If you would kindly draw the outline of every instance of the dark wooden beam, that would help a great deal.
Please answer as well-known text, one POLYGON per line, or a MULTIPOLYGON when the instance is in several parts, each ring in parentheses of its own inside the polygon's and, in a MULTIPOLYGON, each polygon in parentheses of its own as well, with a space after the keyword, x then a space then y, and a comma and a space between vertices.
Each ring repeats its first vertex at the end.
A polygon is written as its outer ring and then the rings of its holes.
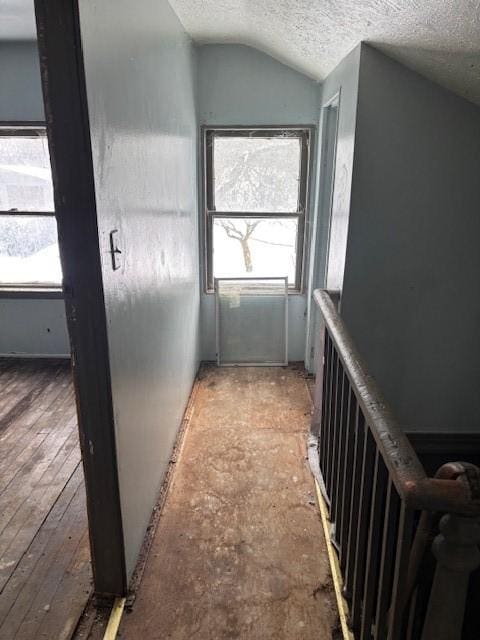
POLYGON ((81 445, 87 492, 87 502, 95 591, 102 596, 124 595, 127 591, 124 546, 118 480, 106 318, 97 223, 96 203, 84 69, 77 1, 35 0, 38 40, 47 129, 52 162, 52 170, 61 259, 64 277, 64 294, 71 345, 81 445))

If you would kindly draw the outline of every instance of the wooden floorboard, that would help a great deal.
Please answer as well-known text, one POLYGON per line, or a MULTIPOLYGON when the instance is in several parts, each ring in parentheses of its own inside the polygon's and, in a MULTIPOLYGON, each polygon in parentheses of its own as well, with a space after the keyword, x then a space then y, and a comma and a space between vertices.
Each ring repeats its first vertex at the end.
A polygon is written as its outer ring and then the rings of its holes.
POLYGON ((91 593, 92 585, 84 484, 80 455, 73 388, 69 363, 62 360, 0 359, 0 640, 70 639, 91 593))

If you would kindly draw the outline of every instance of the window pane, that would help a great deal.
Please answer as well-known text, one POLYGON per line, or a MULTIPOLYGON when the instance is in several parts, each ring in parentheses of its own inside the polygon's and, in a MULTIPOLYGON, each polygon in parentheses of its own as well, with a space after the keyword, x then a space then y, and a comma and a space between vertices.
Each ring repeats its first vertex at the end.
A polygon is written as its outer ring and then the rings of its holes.
POLYGON ((301 146, 299 137, 279 138, 266 138, 230 137, 214 136, 214 188, 215 210, 225 212, 233 211, 242 212, 296 212, 298 208, 298 200, 300 169, 300 156, 301 146))
POLYGON ((283 277, 288 276, 288 281, 291 286, 295 283, 296 260, 296 247, 298 220, 289 218, 275 218, 271 219, 259 218, 215 218, 213 228, 213 269, 214 277, 283 277))
POLYGON ((34 135, 30 136, 0 136, 0 210, 5 211, 17 210, 22 211, 54 211, 52 181, 47 140, 46 136, 34 135))
POLYGON ((242 364, 251 363, 264 364, 285 363, 287 359, 286 348, 287 335, 286 318, 286 293, 284 280, 266 280, 258 279, 240 280, 223 280, 219 279, 217 283, 218 343, 218 361, 222 364, 242 364))
POLYGON ((46 284, 61 285, 62 278, 57 237, 56 221, 54 217, 24 216, 5 215, 0 217, 0 284, 46 284))

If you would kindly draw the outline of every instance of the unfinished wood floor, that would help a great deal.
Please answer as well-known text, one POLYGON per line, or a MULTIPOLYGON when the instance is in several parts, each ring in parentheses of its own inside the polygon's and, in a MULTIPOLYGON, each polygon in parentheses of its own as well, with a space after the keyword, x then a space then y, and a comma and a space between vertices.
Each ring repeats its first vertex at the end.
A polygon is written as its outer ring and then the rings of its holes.
POLYGON ((78 441, 76 410, 69 362, 60 360, 36 360, 0 359, 0 640, 40 640, 66 640, 71 637, 91 591, 91 574, 84 485, 78 441))
POLYGON ((120 630, 121 640, 191 640, 315 640, 331 640, 338 637, 337 612, 322 529, 314 494, 314 487, 306 459, 306 441, 311 405, 306 381, 296 368, 209 368, 204 369, 193 405, 193 413, 150 553, 145 572, 132 612, 124 615, 120 630))

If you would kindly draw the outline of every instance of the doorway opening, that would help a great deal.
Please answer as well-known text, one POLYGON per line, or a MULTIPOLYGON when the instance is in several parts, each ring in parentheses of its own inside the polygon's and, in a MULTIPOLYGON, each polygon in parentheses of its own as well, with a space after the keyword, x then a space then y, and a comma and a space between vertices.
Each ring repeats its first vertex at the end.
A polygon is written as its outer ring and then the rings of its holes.
POLYGON ((317 205, 317 216, 314 222, 311 239, 311 255, 307 307, 307 328, 305 358, 306 369, 314 373, 316 369, 316 347, 315 343, 318 332, 318 319, 316 309, 312 299, 314 289, 325 286, 327 269, 330 247, 330 232, 334 191, 340 98, 340 91, 323 105, 321 115, 321 137, 319 171, 317 178, 316 197, 317 205))
MULTIPOLYGON (((0 638, 71 637, 92 591, 92 578, 84 480, 79 442, 75 398, 62 298, 62 270, 60 261, 48 140, 44 121, 3 121, 0 125, 0 297, 2 323, 0 357, 0 638)), ((34 48, 26 48, 33 59, 36 55, 34 48)), ((19 93, 15 97, 19 104, 25 97, 19 93)))

